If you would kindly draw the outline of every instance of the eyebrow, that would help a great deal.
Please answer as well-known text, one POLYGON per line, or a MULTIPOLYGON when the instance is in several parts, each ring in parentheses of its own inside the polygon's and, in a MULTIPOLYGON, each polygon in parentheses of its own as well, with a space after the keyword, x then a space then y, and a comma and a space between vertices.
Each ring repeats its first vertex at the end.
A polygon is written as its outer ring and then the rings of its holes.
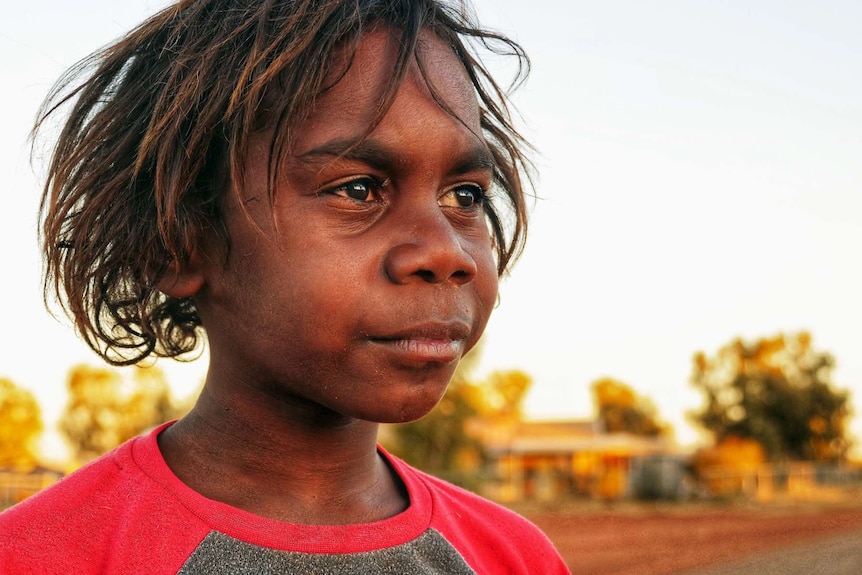
MULTIPOLYGON (((295 156, 298 160, 308 163, 321 163, 341 158, 361 162, 377 169, 391 170, 399 163, 400 155, 397 150, 368 139, 363 140, 356 138, 332 139, 331 140, 295 156)), ((494 170, 497 166, 492 154, 487 145, 477 142, 458 156, 451 170, 455 174, 467 173, 478 170, 494 170)))

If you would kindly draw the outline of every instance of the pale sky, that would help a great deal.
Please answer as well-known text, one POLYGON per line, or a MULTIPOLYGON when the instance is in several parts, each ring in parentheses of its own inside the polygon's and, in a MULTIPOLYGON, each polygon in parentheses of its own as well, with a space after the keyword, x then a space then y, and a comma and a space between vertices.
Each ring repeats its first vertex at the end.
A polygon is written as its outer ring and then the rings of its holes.
MULTIPOLYGON (((533 60, 533 75, 516 97, 524 130, 538 148, 538 192, 526 254, 502 286, 501 304, 488 327, 481 370, 522 369, 535 379, 526 407, 533 417, 588 417, 592 411, 589 384, 603 375, 620 379, 651 399, 685 445, 697 437, 684 415, 702 400, 689 383, 692 354, 701 349, 711 354, 735 337, 753 338, 808 329, 816 347, 836 356, 835 384, 851 391, 853 404, 862 410, 862 37, 862 4, 854 1, 643 1, 474 0, 481 21, 520 40, 533 60)), ((0 374, 37 393, 50 425, 65 402, 65 374, 72 363, 100 361, 75 338, 67 322, 50 319, 42 305, 36 223, 40 168, 29 166, 27 136, 38 105, 55 79, 69 65, 127 30, 167 2, 152 0, 32 0, 4 7, 0 27, 0 167, 6 204, 0 212, 0 266, 4 278, 0 303, 0 374)), ((181 394, 194 388, 204 376, 203 362, 177 367, 161 362, 181 394)), ((855 417, 851 429, 862 438, 862 417, 855 417)))

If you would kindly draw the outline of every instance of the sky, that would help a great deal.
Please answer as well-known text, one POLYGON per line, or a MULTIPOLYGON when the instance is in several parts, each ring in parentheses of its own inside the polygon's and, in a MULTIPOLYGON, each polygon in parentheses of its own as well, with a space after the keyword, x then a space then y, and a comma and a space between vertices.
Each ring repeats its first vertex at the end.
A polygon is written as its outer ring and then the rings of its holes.
MULTIPOLYGON (((521 127, 536 147, 537 187, 526 253, 501 286, 500 304, 487 327, 479 373, 520 368, 535 380, 526 401, 526 413, 535 418, 592 416, 591 383, 602 376, 617 378, 651 399, 684 446, 700 440, 685 414, 700 406, 702 398, 689 382, 693 354, 701 349, 710 355, 736 337, 749 339, 808 330, 816 347, 835 356, 834 381, 858 407, 850 431, 862 439, 862 37, 858 32, 862 5, 854 1, 643 1, 473 0, 482 23, 518 39, 532 59, 532 75, 514 97, 521 127)), ((39 150, 31 164, 28 133, 41 100, 57 77, 71 64, 131 28, 167 2, 152 0, 32 0, 4 7, 0 27, 0 166, 3 206, 0 210, 0 294, 0 375, 37 394, 49 426, 63 409, 67 369, 75 363, 99 364, 99 359, 75 338, 67 320, 49 316, 42 301, 36 215, 45 153, 39 150)), ((160 362, 180 395, 192 391, 205 375, 205 361, 182 365, 160 362)), ((504 76, 512 71, 494 59, 490 66, 504 76)))

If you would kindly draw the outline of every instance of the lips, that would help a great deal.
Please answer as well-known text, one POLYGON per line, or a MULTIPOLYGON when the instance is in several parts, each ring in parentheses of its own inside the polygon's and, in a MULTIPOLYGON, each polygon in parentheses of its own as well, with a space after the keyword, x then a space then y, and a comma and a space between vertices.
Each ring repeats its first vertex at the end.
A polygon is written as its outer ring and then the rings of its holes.
POLYGON ((368 336, 368 341, 377 346, 382 347, 411 363, 450 363, 461 358, 465 350, 466 340, 470 333, 470 327, 466 324, 459 321, 449 323, 432 323, 424 324, 382 335, 368 336))

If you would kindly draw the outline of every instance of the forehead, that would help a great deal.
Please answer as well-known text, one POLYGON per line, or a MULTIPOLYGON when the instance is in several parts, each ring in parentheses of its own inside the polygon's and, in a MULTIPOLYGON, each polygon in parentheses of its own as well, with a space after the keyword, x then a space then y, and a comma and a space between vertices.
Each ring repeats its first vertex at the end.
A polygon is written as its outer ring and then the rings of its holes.
MULTIPOLYGON (((368 130, 377 119, 393 78, 398 49, 398 34, 384 25, 361 35, 354 51, 346 47, 336 56, 330 81, 334 84, 317 97, 310 115, 304 124, 302 132, 313 130, 323 123, 329 126, 340 125, 346 130, 362 125, 368 130)), ((440 112, 451 116, 477 135, 481 132, 479 107, 474 88, 462 63, 451 47, 430 30, 422 30, 415 54, 409 62, 403 78, 394 95, 399 99, 410 98, 424 103, 433 102, 440 112)), ((300 132, 298 139, 304 139, 300 132)))

